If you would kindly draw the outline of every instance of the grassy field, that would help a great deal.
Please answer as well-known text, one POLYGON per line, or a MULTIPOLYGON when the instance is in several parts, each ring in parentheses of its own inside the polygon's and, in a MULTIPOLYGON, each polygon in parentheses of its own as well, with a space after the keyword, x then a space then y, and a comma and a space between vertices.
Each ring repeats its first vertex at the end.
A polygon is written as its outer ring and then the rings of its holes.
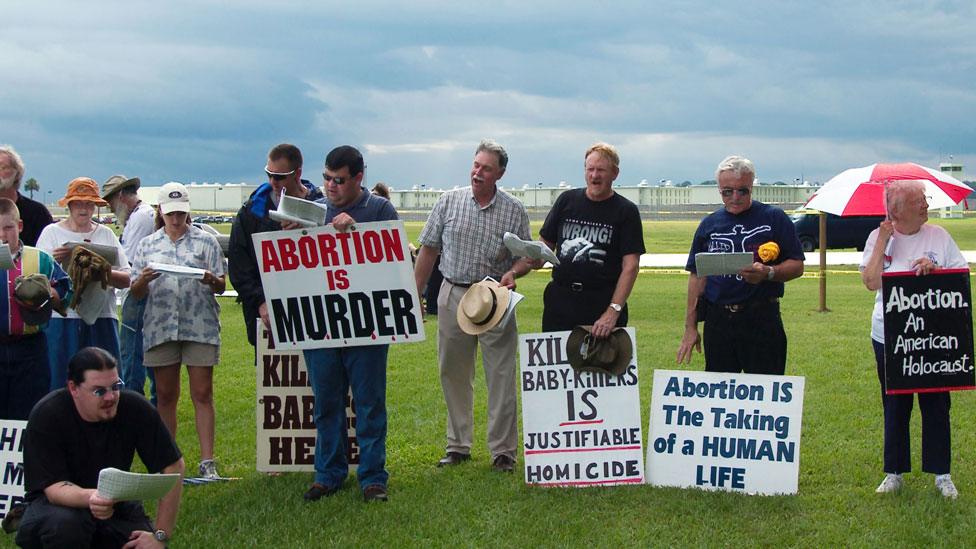
MULTIPOLYGON (((829 314, 816 313, 816 280, 800 279, 789 284, 783 308, 790 341, 788 373, 807 377, 798 496, 757 497, 645 486, 577 489, 543 489, 524 486, 521 476, 491 473, 485 445, 485 391, 482 373, 476 377, 476 430, 472 461, 453 469, 437 469, 433 465, 443 452, 445 413, 438 379, 434 336, 419 344, 393 346, 390 351, 388 394, 390 417, 388 442, 391 502, 365 507, 352 477, 337 496, 309 504, 300 497, 310 480, 309 474, 264 475, 255 472, 255 376, 238 306, 223 298, 223 354, 216 376, 218 455, 221 473, 243 480, 186 489, 174 547, 276 546, 289 547, 403 545, 416 546, 541 546, 788 545, 919 546, 964 543, 976 534, 976 506, 969 504, 976 491, 973 430, 965 427, 975 411, 972 393, 954 394, 953 476, 962 495, 956 502, 944 501, 934 490, 931 475, 908 474, 903 492, 888 498, 873 493, 881 477, 881 414, 878 385, 868 337, 869 316, 873 297, 853 275, 832 277, 829 314)), ((653 369, 675 368, 674 353, 680 336, 686 280, 685 276, 643 273, 630 301, 632 324, 637 328, 643 422, 646 429, 653 369)), ((519 288, 527 297, 518 312, 521 333, 539 331, 544 272, 521 279, 519 288)), ((199 458, 190 405, 185 396, 180 408, 179 443, 191 465, 199 458)), ((918 417, 914 419, 915 464, 918 469, 918 417)), ((699 354, 689 369, 704 367, 699 354)))

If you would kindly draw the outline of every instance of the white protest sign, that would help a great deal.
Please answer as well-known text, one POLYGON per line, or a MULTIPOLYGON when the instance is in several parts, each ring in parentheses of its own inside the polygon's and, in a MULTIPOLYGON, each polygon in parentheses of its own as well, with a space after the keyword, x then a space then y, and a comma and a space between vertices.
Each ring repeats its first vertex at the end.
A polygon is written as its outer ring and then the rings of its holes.
POLYGON ((619 376, 593 372, 577 372, 569 365, 566 344, 570 331, 521 335, 519 344, 520 372, 519 382, 522 398, 525 480, 527 484, 558 486, 588 486, 644 483, 644 470, 635 332, 633 328, 625 328, 635 351, 625 372, 619 376))
MULTIPOLYGON (((257 435, 256 467, 259 472, 275 472, 313 471, 316 436, 314 420, 314 397, 309 381, 302 351, 283 351, 269 347, 269 334, 259 319, 257 333, 256 403, 257 435)), ((359 450, 355 433, 355 415, 350 393, 346 401, 347 459, 351 470, 355 470, 359 460, 359 450)))
POLYGON ((358 224, 348 232, 339 234, 331 225, 305 229, 259 233, 252 236, 276 346, 280 349, 306 349, 417 342, 425 339, 420 301, 417 294, 412 262, 402 220, 358 224))
POLYGON ((736 491, 752 494, 796 494, 798 485, 802 412, 805 377, 662 370, 655 370, 649 430, 647 478, 650 484, 675 487, 697 487, 705 489, 736 491))
POLYGON ((24 486, 23 455, 23 437, 27 422, 19 420, 8 420, 2 419, 0 423, 0 467, 2 467, 2 483, 0 483, 0 520, 4 517, 13 505, 23 502, 25 493, 24 486))

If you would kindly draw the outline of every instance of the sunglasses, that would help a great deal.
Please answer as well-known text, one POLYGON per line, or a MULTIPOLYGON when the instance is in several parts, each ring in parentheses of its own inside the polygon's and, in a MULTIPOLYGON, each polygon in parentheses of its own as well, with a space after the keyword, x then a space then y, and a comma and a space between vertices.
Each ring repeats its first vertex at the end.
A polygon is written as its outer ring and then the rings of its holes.
POLYGON ((102 398, 110 391, 114 393, 118 393, 125 387, 125 383, 120 379, 107 388, 105 387, 97 387, 91 390, 91 393, 97 398, 102 398))
POLYGON ((268 178, 275 181, 280 181, 294 174, 298 169, 294 169, 289 172, 284 173, 272 172, 265 168, 265 172, 268 178))
POLYGON ((327 174, 323 173, 323 178, 326 184, 332 182, 338 185, 342 185, 346 183, 350 179, 349 177, 345 177, 331 176, 327 174))
POLYGON ((747 196, 751 194, 751 189, 746 187, 741 188, 726 188, 720 189, 721 196, 726 197, 730 197, 736 193, 740 196, 747 196))

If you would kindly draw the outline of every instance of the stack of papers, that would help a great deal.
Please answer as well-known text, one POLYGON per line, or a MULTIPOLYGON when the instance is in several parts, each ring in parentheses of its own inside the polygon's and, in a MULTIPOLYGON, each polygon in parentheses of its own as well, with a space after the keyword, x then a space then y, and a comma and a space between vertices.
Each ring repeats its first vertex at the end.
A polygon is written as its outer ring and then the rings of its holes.
POLYGON ((198 268, 155 262, 151 262, 147 265, 155 271, 172 276, 195 279, 201 279, 204 277, 206 270, 198 268))
POLYGON ((751 266, 753 263, 753 254, 749 252, 715 253, 704 252, 695 254, 696 271, 696 275, 700 277, 705 276, 737 274, 741 270, 751 266))
POLYGON ((64 244, 65 247, 72 251, 76 246, 81 246, 89 250, 102 257, 107 262, 114 267, 119 267, 118 248, 114 246, 98 244, 87 242, 76 242, 72 241, 64 244))
POLYGON ((113 468, 105 468, 100 471, 97 488, 99 495, 117 501, 137 501, 158 499, 166 495, 179 480, 181 475, 177 473, 169 474, 145 474, 133 473, 113 468))
POLYGON ((325 221, 327 213, 325 206, 314 202, 298 198, 288 196, 282 191, 277 210, 273 210, 269 212, 269 217, 279 222, 289 222, 296 223, 304 227, 312 227, 326 225, 325 221))

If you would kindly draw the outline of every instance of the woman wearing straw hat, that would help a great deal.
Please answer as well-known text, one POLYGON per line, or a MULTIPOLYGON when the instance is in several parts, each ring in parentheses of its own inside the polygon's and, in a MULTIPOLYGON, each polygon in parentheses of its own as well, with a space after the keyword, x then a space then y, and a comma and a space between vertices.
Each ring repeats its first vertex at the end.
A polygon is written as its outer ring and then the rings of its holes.
POLYGON ((70 212, 68 218, 45 227, 38 238, 37 247, 49 253, 62 265, 67 265, 72 255, 72 249, 66 246, 68 242, 97 244, 113 247, 118 250, 118 257, 111 269, 106 291, 87 294, 89 299, 104 300, 93 324, 86 323, 75 309, 69 309, 66 319, 56 315, 52 316, 47 329, 52 390, 67 386, 67 363, 79 349, 90 346, 100 347, 119 359, 118 322, 116 308, 115 289, 127 288, 129 284, 129 262, 117 237, 111 229, 95 222, 96 207, 108 205, 101 199, 97 183, 88 177, 79 177, 69 182, 66 194, 59 202, 59 206, 66 206, 70 212))

